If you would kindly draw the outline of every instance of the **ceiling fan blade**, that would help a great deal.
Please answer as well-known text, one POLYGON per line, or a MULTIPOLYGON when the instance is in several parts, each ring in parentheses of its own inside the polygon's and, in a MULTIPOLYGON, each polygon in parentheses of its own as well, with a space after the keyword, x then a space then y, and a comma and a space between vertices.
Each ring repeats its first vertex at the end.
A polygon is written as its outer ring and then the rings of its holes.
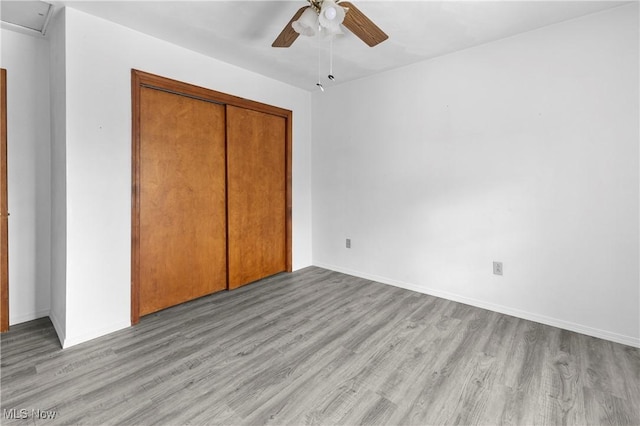
POLYGON ((368 45, 372 47, 388 39, 388 35, 385 33, 350 2, 343 1, 338 4, 349 9, 348 10, 343 21, 343 25, 368 45))
POLYGON ((293 22, 299 19, 302 14, 309 6, 305 6, 298 10, 284 28, 272 44, 272 47, 290 47, 299 35, 293 28, 292 25, 293 22))

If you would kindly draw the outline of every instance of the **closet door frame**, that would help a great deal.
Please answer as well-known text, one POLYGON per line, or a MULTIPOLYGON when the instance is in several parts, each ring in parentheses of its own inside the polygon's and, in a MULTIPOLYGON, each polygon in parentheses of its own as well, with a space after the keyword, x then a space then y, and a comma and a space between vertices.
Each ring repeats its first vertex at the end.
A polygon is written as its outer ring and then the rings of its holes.
POLYGON ((285 164, 286 172, 285 181, 286 199, 285 220, 286 268, 287 272, 292 272, 292 111, 212 90, 133 69, 131 73, 132 85, 132 208, 131 273, 131 324, 138 324, 140 317, 140 150, 141 146, 140 133, 140 96, 141 88, 146 87, 226 105, 230 105, 261 112, 281 117, 286 120, 285 131, 285 164))

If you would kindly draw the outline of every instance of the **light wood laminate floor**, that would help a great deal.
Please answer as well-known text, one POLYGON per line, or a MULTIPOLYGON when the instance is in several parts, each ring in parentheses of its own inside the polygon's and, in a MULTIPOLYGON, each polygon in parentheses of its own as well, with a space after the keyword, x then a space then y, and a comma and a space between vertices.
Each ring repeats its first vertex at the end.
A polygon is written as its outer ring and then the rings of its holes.
POLYGON ((293 274, 281 274, 234 291, 214 294, 143 318, 136 326, 62 351, 48 318, 15 326, 1 337, 1 424, 147 424, 152 425, 209 424, 347 425, 356 424, 423 425, 434 424, 489 425, 640 424, 640 350, 615 343, 310 266, 293 274), (49 411, 56 412, 53 420, 36 419, 49 411), (26 415, 26 420, 8 419, 26 415))

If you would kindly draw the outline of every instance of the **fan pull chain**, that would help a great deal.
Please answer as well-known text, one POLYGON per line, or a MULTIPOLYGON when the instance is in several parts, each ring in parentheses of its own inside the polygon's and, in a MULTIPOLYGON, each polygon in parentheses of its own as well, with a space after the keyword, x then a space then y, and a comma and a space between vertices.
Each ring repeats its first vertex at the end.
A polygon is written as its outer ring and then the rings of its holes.
POLYGON ((329 59, 330 64, 328 78, 333 81, 335 78, 333 74, 333 40, 334 36, 331 36, 330 39, 329 59))
POLYGON ((321 42, 320 44, 321 38, 320 39, 321 29, 322 29, 319 25, 318 36, 317 35, 318 44, 318 81, 316 84, 322 92, 324 92, 324 88, 321 82, 321 42))

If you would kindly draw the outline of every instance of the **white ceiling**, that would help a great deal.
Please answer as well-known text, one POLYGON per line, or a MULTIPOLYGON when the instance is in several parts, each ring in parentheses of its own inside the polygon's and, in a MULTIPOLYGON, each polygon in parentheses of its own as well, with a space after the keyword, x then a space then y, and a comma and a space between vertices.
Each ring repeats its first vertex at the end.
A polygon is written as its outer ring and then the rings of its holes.
POLYGON ((279 1, 92 1, 52 1, 58 7, 66 5, 232 64, 308 90, 317 90, 319 50, 321 54, 323 83, 326 87, 406 65, 581 16, 628 3, 619 1, 382 1, 353 0, 356 6, 389 35, 389 39, 374 48, 370 48, 346 30, 344 35, 333 41, 333 71, 337 81, 331 82, 326 79, 329 66, 329 42, 300 36, 290 48, 272 48, 271 44, 295 12, 308 3, 303 0, 279 1))
POLYGON ((5 22, 37 32, 44 33, 45 27, 50 15, 52 8, 51 4, 40 1, 25 1, 21 2, 11 1, 3 1, 0 5, 0 18, 5 22))

